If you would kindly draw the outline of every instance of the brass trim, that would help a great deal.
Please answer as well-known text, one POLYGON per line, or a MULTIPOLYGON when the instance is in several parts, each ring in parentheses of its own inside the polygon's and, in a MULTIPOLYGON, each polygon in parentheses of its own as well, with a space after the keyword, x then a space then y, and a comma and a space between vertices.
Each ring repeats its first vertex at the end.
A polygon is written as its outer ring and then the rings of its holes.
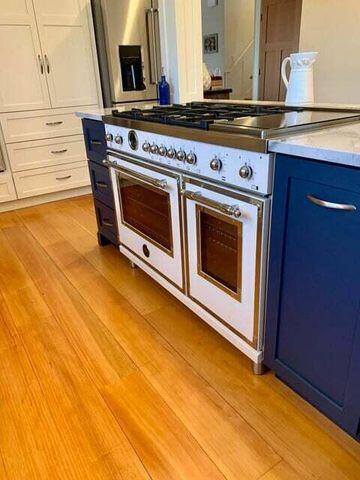
MULTIPOLYGON (((116 170, 117 189, 117 193, 119 198, 120 211, 120 215, 122 224, 137 234, 141 237, 145 239, 171 257, 174 258, 173 244, 172 217, 170 198, 170 193, 164 190, 159 189, 141 180, 137 180, 134 175, 135 182, 137 181, 139 184, 144 185, 149 189, 162 194, 169 197, 168 202, 170 242, 172 248, 168 249, 146 234, 127 222, 124 217, 123 211, 123 207, 121 193, 121 186, 120 182, 122 171, 120 170, 116 170)), ((121 178, 129 178, 125 176, 121 178)))
MULTIPOLYGON (((179 174, 174 172, 170 170, 165 167, 156 167, 140 158, 132 155, 131 156, 126 154, 120 153, 110 150, 107 151, 107 156, 112 156, 141 167, 159 173, 163 174, 175 179, 179 179, 179 174)), ((113 165, 108 165, 115 169, 117 168, 113 165)))
POLYGON ((188 251, 188 222, 186 204, 186 199, 182 198, 184 202, 183 206, 185 226, 185 231, 187 267, 186 284, 187 282, 187 296, 217 320, 252 347, 258 350, 260 346, 259 344, 260 312, 260 289, 262 253, 262 246, 264 222, 264 218, 263 211, 265 202, 263 200, 250 197, 233 190, 220 188, 212 184, 185 176, 182 176, 182 188, 186 188, 186 182, 227 196, 232 197, 247 203, 257 206, 257 224, 255 264, 254 297, 254 326, 253 339, 250 340, 198 300, 193 297, 190 292, 189 258, 188 251))
POLYGON ((242 245, 242 236, 243 230, 241 221, 232 219, 223 214, 219 213, 200 205, 196 204, 196 233, 197 237, 196 241, 197 247, 197 274, 200 276, 235 299, 241 302, 242 282, 242 256, 243 252, 242 245), (202 211, 222 221, 236 226, 237 230, 237 236, 238 256, 237 263, 237 287, 236 292, 227 287, 219 281, 216 280, 202 269, 201 242, 201 232, 200 219, 202 211))
MULTIPOLYGON (((160 276, 185 295, 184 285, 181 287, 159 271, 158 269, 148 262, 141 257, 130 248, 124 244, 123 245, 120 241, 120 246, 124 248, 130 252, 133 255, 140 260, 150 268, 153 270, 160 276)), ((153 280, 157 281, 154 279, 153 279, 153 280)))

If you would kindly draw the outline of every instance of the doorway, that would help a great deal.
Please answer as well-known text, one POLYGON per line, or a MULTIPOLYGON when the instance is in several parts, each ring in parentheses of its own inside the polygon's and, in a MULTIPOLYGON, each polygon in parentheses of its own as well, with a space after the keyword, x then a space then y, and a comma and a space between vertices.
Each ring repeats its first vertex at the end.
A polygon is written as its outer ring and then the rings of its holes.
POLYGON ((282 60, 291 53, 297 52, 299 48, 300 27, 301 19, 302 0, 263 0, 261 5, 260 30, 260 59, 259 82, 259 100, 280 101, 284 101, 286 91, 280 73, 282 60))

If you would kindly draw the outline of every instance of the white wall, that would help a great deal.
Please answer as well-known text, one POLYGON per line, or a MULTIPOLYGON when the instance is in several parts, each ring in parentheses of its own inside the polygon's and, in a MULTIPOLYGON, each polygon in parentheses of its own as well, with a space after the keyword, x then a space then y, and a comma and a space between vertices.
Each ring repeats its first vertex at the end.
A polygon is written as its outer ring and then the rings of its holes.
POLYGON ((202 24, 202 34, 209 34, 218 33, 219 53, 203 54, 203 59, 207 66, 210 73, 219 68, 223 74, 224 68, 224 0, 218 0, 218 5, 214 7, 208 7, 208 0, 201 0, 202 24))
POLYGON ((303 0, 300 36, 300 51, 318 51, 319 55, 314 67, 315 101, 320 102, 351 103, 360 103, 360 0, 303 0))

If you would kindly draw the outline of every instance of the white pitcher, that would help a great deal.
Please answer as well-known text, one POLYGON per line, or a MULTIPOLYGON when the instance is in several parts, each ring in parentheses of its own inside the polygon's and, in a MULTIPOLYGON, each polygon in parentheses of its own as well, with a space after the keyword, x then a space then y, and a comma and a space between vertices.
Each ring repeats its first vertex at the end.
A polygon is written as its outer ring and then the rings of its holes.
POLYGON ((281 75, 287 90, 285 104, 296 105, 306 105, 314 102, 313 71, 313 65, 319 52, 305 52, 303 53, 295 53, 284 59, 281 66, 281 75), (289 81, 286 76, 286 67, 288 62, 290 62, 291 69, 289 81))

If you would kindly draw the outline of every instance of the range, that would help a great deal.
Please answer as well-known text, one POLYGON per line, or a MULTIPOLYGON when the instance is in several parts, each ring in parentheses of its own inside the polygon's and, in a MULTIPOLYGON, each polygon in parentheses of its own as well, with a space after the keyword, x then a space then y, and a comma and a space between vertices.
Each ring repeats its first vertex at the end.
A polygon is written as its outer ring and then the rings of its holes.
POLYGON ((255 373, 262 373, 264 308, 266 288, 267 250, 274 156, 266 151, 268 139, 278 135, 358 120, 358 113, 313 110, 309 109, 224 103, 193 102, 188 104, 123 111, 114 110, 112 115, 104 117, 108 153, 106 162, 110 168, 114 192, 121 252, 135 265, 140 267, 248 356, 253 362, 255 373))

